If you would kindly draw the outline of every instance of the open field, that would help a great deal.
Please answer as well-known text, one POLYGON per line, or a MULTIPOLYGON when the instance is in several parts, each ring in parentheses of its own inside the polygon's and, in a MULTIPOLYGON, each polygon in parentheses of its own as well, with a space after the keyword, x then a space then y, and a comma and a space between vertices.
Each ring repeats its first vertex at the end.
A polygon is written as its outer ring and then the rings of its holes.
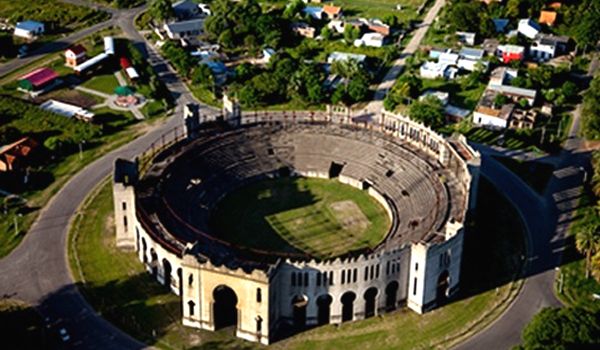
POLYGON ((119 84, 115 76, 111 73, 105 73, 107 74, 98 75, 94 76, 82 84, 81 86, 108 94, 114 94, 115 88, 119 86, 119 84))
MULTIPOLYGON (((271 345, 271 349, 416 349, 445 349, 486 326, 503 312, 519 290, 520 282, 512 282, 520 269, 520 256, 523 251, 522 226, 514 209, 488 183, 481 183, 481 214, 476 219, 474 233, 466 237, 462 277, 461 294, 448 305, 423 315, 418 315, 405 309, 361 321, 346 323, 339 326, 331 325, 316 328, 271 345), (481 246, 495 247, 492 253, 481 246)), ((131 335, 151 345, 166 349, 266 349, 259 345, 242 341, 231 336, 231 328, 214 333, 181 326, 179 298, 157 283, 144 270, 135 253, 118 251, 114 245, 114 231, 112 215, 112 194, 109 180, 92 194, 78 213, 71 229, 69 243, 69 259, 74 275, 86 297, 100 314, 131 335)))
POLYGON ((390 223, 383 207, 365 192, 332 180, 308 178, 282 178, 263 181, 245 187, 228 195, 219 203, 211 220, 211 226, 219 237, 239 245, 266 250, 285 251, 301 251, 319 258, 324 258, 343 254, 351 251, 375 246, 384 238, 390 223), (236 216, 237 220, 232 222, 231 218, 236 216))

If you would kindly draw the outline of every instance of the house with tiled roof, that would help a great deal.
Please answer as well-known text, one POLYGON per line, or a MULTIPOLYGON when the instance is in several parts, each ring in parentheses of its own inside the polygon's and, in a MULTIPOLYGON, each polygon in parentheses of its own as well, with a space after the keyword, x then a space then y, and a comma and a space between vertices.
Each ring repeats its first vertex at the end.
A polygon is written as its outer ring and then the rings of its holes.
POLYGON ((86 56, 87 52, 85 48, 81 45, 76 45, 69 48, 65 51, 65 65, 69 67, 74 67, 82 63, 86 60, 86 56))
POLYGON ((540 16, 538 20, 538 23, 547 25, 551 27, 556 23, 557 17, 557 13, 554 11, 547 11, 543 10, 540 12, 540 16))
POLYGON ((35 70, 23 76, 18 80, 19 88, 24 91, 29 92, 39 91, 53 84, 57 80, 59 76, 56 72, 49 68, 43 67, 35 70))
POLYGON ((323 13, 325 17, 330 20, 338 19, 342 17, 342 8, 338 6, 329 5, 325 5, 324 7, 323 5, 323 13))
POLYGON ((6 172, 18 170, 23 168, 27 165, 27 160, 31 157, 33 153, 38 146, 38 143, 30 137, 24 137, 17 141, 8 145, 2 146, 0 148, 0 172, 6 172))

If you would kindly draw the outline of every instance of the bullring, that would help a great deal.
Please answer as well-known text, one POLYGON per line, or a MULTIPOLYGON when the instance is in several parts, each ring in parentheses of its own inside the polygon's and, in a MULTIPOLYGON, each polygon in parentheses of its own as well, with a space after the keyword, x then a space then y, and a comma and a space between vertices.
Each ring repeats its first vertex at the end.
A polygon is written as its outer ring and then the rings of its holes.
MULTIPOLYGON (((186 110, 183 129, 162 137, 160 143, 134 161, 116 160, 113 189, 118 247, 136 250, 140 260, 157 279, 181 297, 184 325, 210 330, 233 326, 238 337, 267 344, 284 334, 310 326, 363 319, 404 306, 421 313, 438 306, 458 290, 465 217, 475 206, 474 198, 479 174, 479 155, 460 138, 446 138, 403 116, 385 113, 376 116, 368 123, 333 110, 274 117, 268 114, 242 113, 237 106, 227 106, 218 118, 201 117, 190 105, 186 110), (261 181, 323 178, 353 187, 379 204, 388 220, 385 231, 377 242, 327 256, 321 256, 305 249, 264 249, 270 247, 225 239, 211 224, 211 218, 225 197, 261 181)), ((262 232, 251 232, 259 243, 262 232)), ((342 235, 340 242, 349 239, 342 235)))

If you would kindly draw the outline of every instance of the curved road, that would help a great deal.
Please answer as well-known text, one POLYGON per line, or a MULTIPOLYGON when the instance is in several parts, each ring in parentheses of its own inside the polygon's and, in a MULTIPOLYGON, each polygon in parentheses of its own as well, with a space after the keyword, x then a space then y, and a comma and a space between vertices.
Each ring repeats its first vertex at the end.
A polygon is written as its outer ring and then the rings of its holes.
MULTIPOLYGON (((71 277, 65 249, 69 222, 88 193, 104 178, 111 173, 113 162, 118 157, 131 158, 143 151, 164 132, 170 130, 179 123, 180 107, 186 103, 197 102, 170 67, 144 40, 133 26, 133 18, 142 8, 113 13, 112 19, 145 53, 149 61, 175 97, 178 106, 175 115, 143 136, 93 162, 71 179, 53 198, 43 210, 22 243, 8 256, 0 261, 0 295, 18 298, 39 306, 40 313, 54 321, 62 321, 71 334, 73 347, 96 349, 137 349, 145 346, 121 331, 99 316, 78 292, 71 277)), ((569 211, 560 212, 574 202, 573 193, 581 182, 581 175, 577 168, 586 160, 565 153, 561 159, 565 169, 557 172, 553 178, 544 197, 537 195, 519 179, 484 153, 482 173, 502 190, 515 205, 524 219, 529 233, 530 254, 528 258, 527 279, 521 292, 507 311, 487 329, 457 347, 458 349, 509 348, 518 342, 523 325, 544 305, 559 305, 552 292, 554 269, 560 262, 560 240, 565 229, 565 223, 557 227, 556 222, 569 217, 569 211), (567 166, 576 161, 576 166, 567 166)), ((436 14, 439 9, 444 0, 437 0, 433 8, 436 14)), ((215 113, 213 110, 201 105, 201 113, 215 113)))

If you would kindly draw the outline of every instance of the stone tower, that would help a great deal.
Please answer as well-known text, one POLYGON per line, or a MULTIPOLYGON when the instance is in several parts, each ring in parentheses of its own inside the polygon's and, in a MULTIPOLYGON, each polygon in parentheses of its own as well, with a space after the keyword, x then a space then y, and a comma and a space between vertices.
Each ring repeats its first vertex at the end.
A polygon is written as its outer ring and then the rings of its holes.
POLYGON ((224 94, 223 99, 223 117, 224 121, 233 126, 239 126, 241 122, 241 107, 236 98, 230 97, 226 94, 224 94))
POLYGON ((199 110, 198 105, 189 103, 184 106, 184 112, 183 116, 185 132, 188 139, 193 139, 197 137, 197 134, 200 127, 200 121, 199 110))
POLYGON ((116 246, 121 249, 128 250, 132 250, 136 249, 135 225, 135 197, 134 186, 138 178, 138 169, 137 162, 134 162, 122 159, 117 159, 114 164, 113 193, 115 221, 116 235, 116 246))

